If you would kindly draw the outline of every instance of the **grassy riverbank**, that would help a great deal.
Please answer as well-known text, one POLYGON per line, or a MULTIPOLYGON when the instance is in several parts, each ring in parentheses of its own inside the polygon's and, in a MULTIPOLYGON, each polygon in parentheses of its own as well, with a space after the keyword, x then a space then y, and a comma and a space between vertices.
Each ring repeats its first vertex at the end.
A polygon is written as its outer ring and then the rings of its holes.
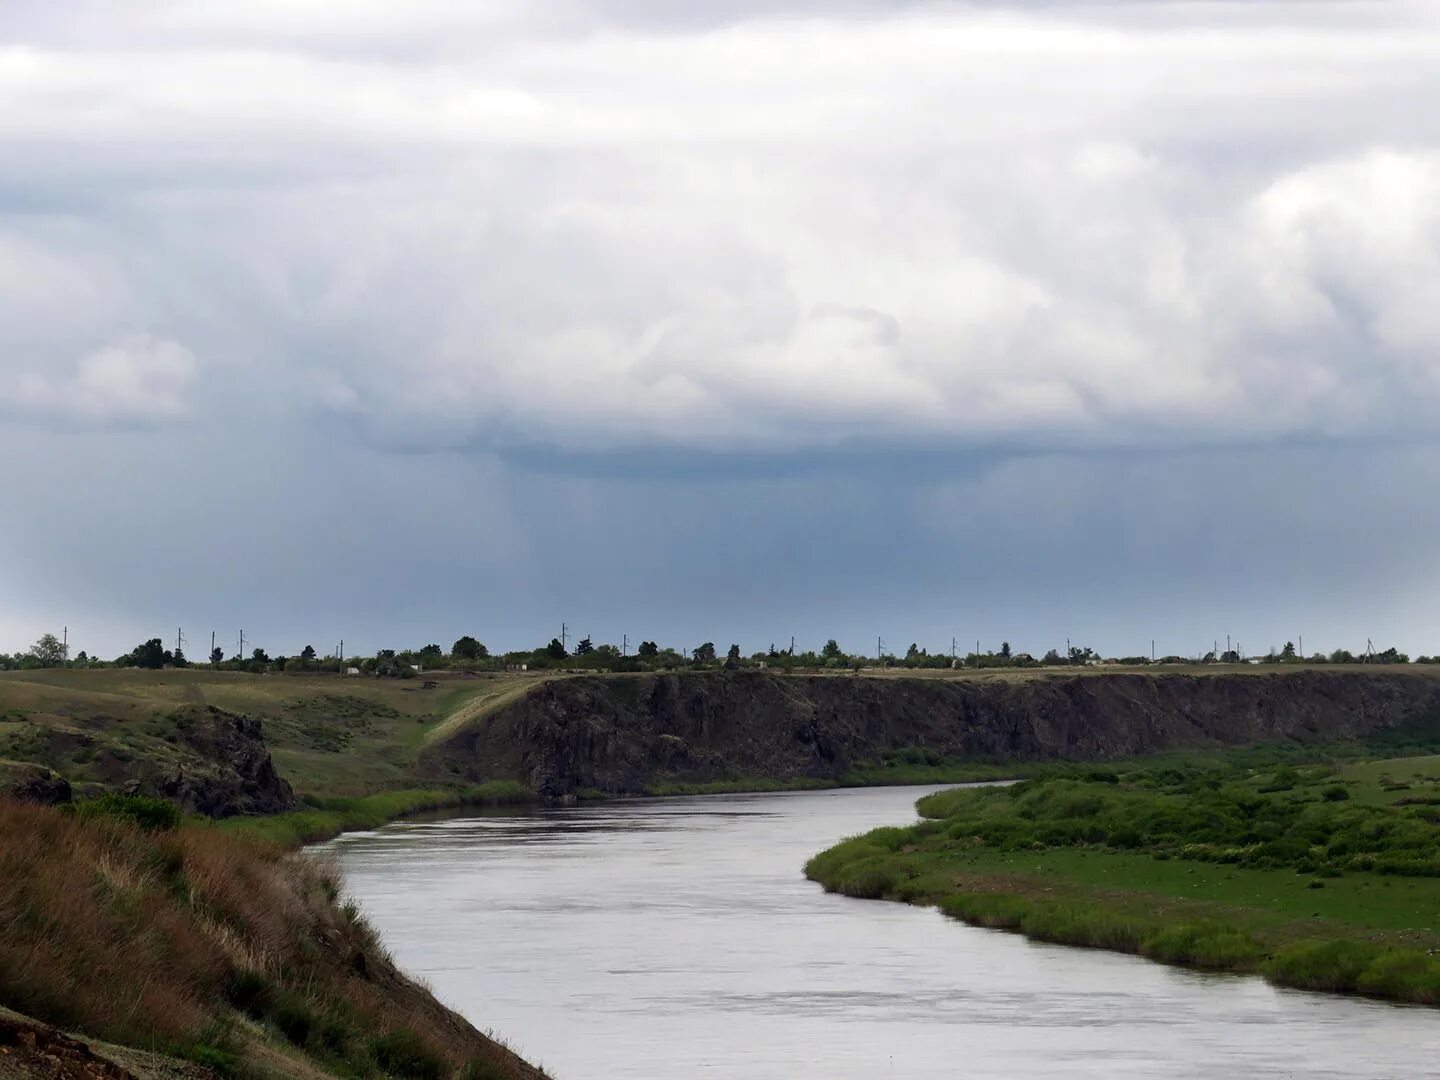
POLYGON ((291 848, 332 838, 344 832, 377 828, 393 820, 426 812, 484 806, 520 805, 537 801, 533 790, 517 781, 504 780, 456 788, 416 789, 383 792, 361 797, 312 797, 304 809, 275 815, 231 818, 215 823, 214 828, 291 848))
POLYGON ((71 811, 0 801, 0 1001, 19 1014, 94 1039, 160 1056, 135 1075, 173 1077, 382 1077, 540 1080, 542 1074, 481 1033, 399 972, 354 906, 340 903, 340 884, 331 868, 234 829, 178 824, 174 809, 155 800, 112 798, 71 811))
POLYGON ((1034 780, 1004 788, 953 790, 920 801, 924 822, 910 828, 882 829, 844 842, 812 859, 805 872, 832 892, 934 905, 967 922, 1021 932, 1036 939, 1136 953, 1164 962, 1222 971, 1259 973, 1281 986, 1365 994, 1425 1004, 1440 1004, 1440 931, 1440 761, 1423 756, 1343 765, 1164 765, 1034 780))

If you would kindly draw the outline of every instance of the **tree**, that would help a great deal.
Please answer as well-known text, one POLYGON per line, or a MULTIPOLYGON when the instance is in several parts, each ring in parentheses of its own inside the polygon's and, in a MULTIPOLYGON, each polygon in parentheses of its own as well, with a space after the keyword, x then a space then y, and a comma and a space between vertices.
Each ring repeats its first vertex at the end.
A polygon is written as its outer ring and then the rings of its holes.
POLYGON ((727 660, 739 662, 741 651, 738 644, 732 644, 727 653, 727 660))
POLYGON ((594 652, 594 646, 590 637, 586 636, 577 643, 575 650, 576 655, 588 655, 594 652))
POLYGON ((189 662, 183 653, 183 649, 178 648, 173 652, 172 661, 174 667, 181 668, 189 666, 189 662))
POLYGON ((452 656, 466 660, 476 660, 488 657, 488 648, 472 636, 466 635, 456 640, 452 648, 452 656))
POLYGON ((29 650, 29 654, 40 667, 58 667, 63 665, 66 659, 65 647, 55 635, 46 632, 29 650))
POLYGON ((568 655, 563 645, 558 638, 552 638, 544 650, 547 656, 552 659, 559 660, 565 659, 568 655))
POLYGON ((658 656, 659 652, 659 648, 656 642, 652 641, 643 641, 639 646, 637 650, 637 656, 644 658, 654 658, 658 656))
POLYGON ((1292 660, 1296 659, 1296 648, 1293 642, 1287 641, 1281 651, 1280 656, 1281 660, 1292 660))
POLYGON ((912 663, 917 661, 925 655, 923 651, 918 647, 918 643, 912 642, 907 650, 905 658, 907 663, 912 663))
POLYGON ((1221 654, 1221 662, 1227 664, 1236 664, 1240 663, 1240 657, 1238 651, 1232 649, 1226 651, 1221 654))
POLYGON ((305 646, 300 655, 300 659, 307 662, 316 660, 316 651, 312 645, 305 646))
POLYGON ((173 658, 164 649, 163 644, 160 638, 152 638, 137 646, 131 653, 128 658, 130 664, 136 667, 155 670, 161 668, 173 658))
POLYGON ((270 663, 270 658, 264 649, 256 647, 252 652, 251 660, 256 663, 265 664, 270 663))
POLYGON ((713 642, 706 642, 693 650, 693 657, 694 661, 704 663, 714 662, 716 658, 716 649, 713 642))
POLYGON ((1062 664, 1065 662, 1064 658, 1053 648, 1046 652, 1041 662, 1043 666, 1054 666, 1062 664))
POLYGON ((85 665, 90 662, 90 658, 85 650, 81 650, 76 657, 76 662, 80 664, 85 665))
POLYGON ((211 649, 209 660, 211 664, 214 665, 221 663, 224 659, 223 649, 217 646, 211 649))
POLYGON ((441 648, 438 644, 427 644, 419 650, 419 656, 431 660, 440 658, 443 654, 441 648))
POLYGON ((843 659, 845 655, 835 639, 828 639, 822 649, 821 654, 825 659, 843 659))
POLYGON ((1010 643, 1007 641, 1002 642, 999 656, 1007 660, 1012 657, 1012 652, 1010 643))

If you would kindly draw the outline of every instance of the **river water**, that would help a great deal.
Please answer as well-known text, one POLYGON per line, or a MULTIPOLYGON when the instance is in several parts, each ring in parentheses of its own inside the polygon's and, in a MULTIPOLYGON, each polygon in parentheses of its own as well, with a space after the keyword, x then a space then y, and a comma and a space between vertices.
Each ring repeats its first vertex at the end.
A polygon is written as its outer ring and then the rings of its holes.
POLYGON ((1028 942, 1016 935, 964 926, 927 909, 828 895, 800 874, 805 858, 840 838, 880 825, 911 822, 920 787, 631 801, 400 823, 323 846, 340 860, 348 885, 402 967, 427 981, 441 999, 562 1080, 834 1080, 1083 1077, 1205 1078, 1324 1077, 1409 1080, 1440 1075, 1440 1012, 1273 989, 1258 979, 1190 973, 1126 956, 1028 942))

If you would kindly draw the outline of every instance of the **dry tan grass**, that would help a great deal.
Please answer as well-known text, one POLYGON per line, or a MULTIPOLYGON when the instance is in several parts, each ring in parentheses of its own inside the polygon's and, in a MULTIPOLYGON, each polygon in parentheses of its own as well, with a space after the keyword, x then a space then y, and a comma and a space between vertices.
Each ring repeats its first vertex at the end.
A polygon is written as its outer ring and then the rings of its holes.
POLYGON ((396 970, 368 926, 335 905, 339 889, 333 867, 206 826, 150 834, 123 820, 79 817, 0 799, 0 1001, 24 1014, 117 1043, 201 1058, 218 1053, 270 1069, 283 1060, 310 1062, 283 1074, 379 1071, 373 1038, 400 1032, 447 1076, 479 1061, 496 1077, 535 1077, 541 1075, 493 1043, 396 970), (237 984, 250 986, 247 998, 237 997, 237 984))

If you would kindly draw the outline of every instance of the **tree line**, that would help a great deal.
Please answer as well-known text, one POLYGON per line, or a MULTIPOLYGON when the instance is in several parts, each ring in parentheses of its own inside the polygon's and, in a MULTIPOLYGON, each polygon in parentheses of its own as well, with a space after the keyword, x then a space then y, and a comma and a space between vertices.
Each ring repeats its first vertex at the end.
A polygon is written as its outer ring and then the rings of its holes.
MULTIPOLYGON (((880 667, 915 669, 967 668, 971 669, 1243 663, 1290 664, 1412 663, 1410 656, 1394 647, 1357 654, 1344 649, 1302 657, 1290 642, 1259 657, 1244 657, 1236 649, 1194 657, 1103 656, 1091 647, 1069 645, 1064 652, 1051 648, 1038 658, 1004 641, 997 650, 982 652, 930 651, 913 642, 902 655, 847 653, 832 637, 817 651, 775 647, 745 655, 736 643, 721 651, 712 640, 680 650, 646 639, 633 650, 607 643, 595 643, 588 635, 571 645, 557 637, 539 648, 494 654, 473 635, 463 635, 447 649, 435 642, 416 649, 379 649, 374 655, 321 657, 310 644, 293 656, 275 655, 258 646, 244 656, 213 648, 206 661, 212 669, 258 673, 332 672, 406 678, 428 671, 582 670, 624 672, 694 669, 813 671, 857 670, 880 667)), ((193 663, 180 648, 168 649, 161 638, 150 638, 112 660, 101 660, 81 650, 72 657, 57 636, 46 633, 26 653, 0 654, 0 670, 65 667, 162 669, 188 667, 193 663)), ((1416 657, 1413 663, 1440 664, 1440 655, 1416 657)))

